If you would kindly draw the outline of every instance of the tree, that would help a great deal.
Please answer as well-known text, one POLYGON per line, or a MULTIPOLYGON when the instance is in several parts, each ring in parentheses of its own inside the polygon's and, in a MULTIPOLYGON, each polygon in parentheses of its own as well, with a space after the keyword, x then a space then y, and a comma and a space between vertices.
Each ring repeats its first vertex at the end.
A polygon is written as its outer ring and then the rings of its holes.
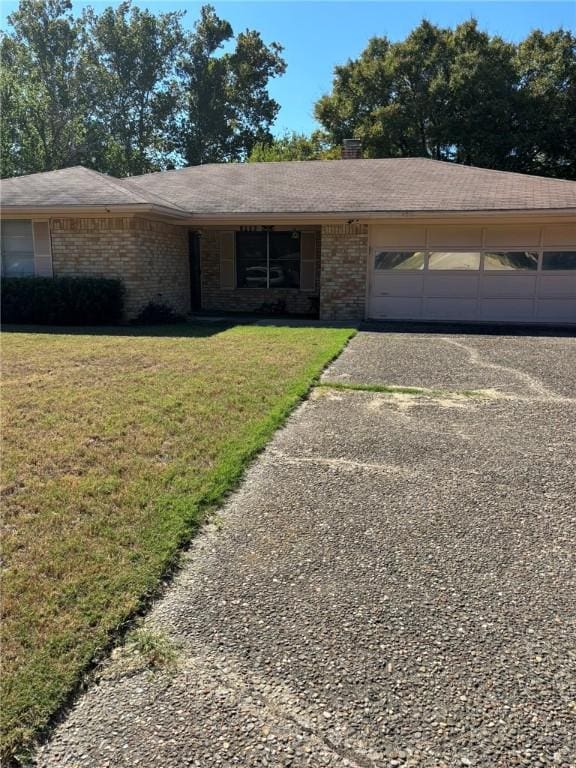
POLYGON ((21 0, 18 10, 7 18, 13 29, 12 35, 4 35, 1 42, 2 62, 2 76, 1 80, 3 123, 7 132, 2 141, 2 175, 49 170, 75 164, 82 157, 86 132, 86 69, 83 54, 81 24, 71 15, 71 0, 21 0))
POLYGON ((476 21, 470 21, 457 27, 450 37, 451 61, 447 72, 448 82, 448 102, 449 114, 445 125, 447 140, 451 148, 450 157, 458 162, 508 170, 513 166, 513 155, 516 141, 517 77, 514 65, 515 48, 498 37, 491 37, 478 29, 476 21))
POLYGON ((516 149, 516 160, 518 169, 544 174, 576 179, 576 36, 568 31, 560 30, 545 34, 536 29, 518 47, 515 62, 519 82, 518 137, 516 149))
POLYGON ((283 136, 275 138, 268 142, 257 143, 253 148, 248 158, 248 162, 269 162, 303 160, 337 159, 342 154, 339 147, 332 146, 321 132, 314 132, 311 136, 307 136, 303 133, 293 132, 286 132, 283 136))
POLYGON ((474 19, 451 29, 443 29, 424 21, 402 42, 392 43, 386 38, 373 38, 360 57, 335 68, 332 92, 322 97, 315 105, 315 114, 333 143, 340 144, 345 137, 361 138, 367 157, 422 156, 488 167, 576 178, 576 37, 563 30, 545 35, 537 30, 517 46, 481 31, 474 19))
POLYGON ((48 170, 81 164, 121 177, 191 163, 244 160, 256 143, 271 141, 270 128, 280 107, 268 93, 268 81, 286 70, 279 44, 265 45, 257 31, 247 30, 234 37, 230 23, 218 18, 212 6, 203 6, 194 31, 184 32, 181 12, 155 14, 132 5, 128 0, 99 14, 89 7, 79 18, 73 17, 71 0, 21 0, 17 11, 8 18, 13 30, 0 38, 1 57, 0 92, 4 128, 0 142, 2 176, 48 170), (223 53, 220 49, 226 42, 230 49, 223 53))
POLYGON ((183 96, 183 113, 175 119, 175 145, 188 164, 242 160, 248 155, 255 144, 271 139, 270 129, 280 107, 268 94, 268 83, 271 78, 282 74, 287 66, 281 56, 282 47, 274 42, 266 46, 257 31, 247 30, 236 37, 234 50, 223 54, 219 52, 222 46, 234 38, 231 25, 217 16, 212 5, 201 8, 201 16, 187 42, 186 49, 179 63, 180 80, 183 96))
POLYGON ((169 153, 166 122, 178 107, 178 96, 175 75, 176 58, 182 48, 184 37, 181 25, 182 12, 173 12, 156 15, 133 6, 129 0, 114 8, 107 8, 98 16, 91 8, 85 13, 84 22, 88 37, 87 56, 91 69, 90 85, 92 90, 93 104, 92 124, 94 140, 95 165, 117 176, 140 174, 162 168, 169 153))

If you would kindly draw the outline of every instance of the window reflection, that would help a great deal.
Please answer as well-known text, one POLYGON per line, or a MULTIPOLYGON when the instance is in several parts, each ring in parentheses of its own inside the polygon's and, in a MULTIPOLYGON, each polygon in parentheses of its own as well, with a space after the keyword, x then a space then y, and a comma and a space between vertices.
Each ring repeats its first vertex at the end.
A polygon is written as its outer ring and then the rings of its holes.
POLYGON ((380 270, 424 270, 424 252, 402 251, 383 251, 376 254, 375 259, 375 269, 380 270))
POLYGON ((543 253, 543 264, 542 269, 547 271, 558 270, 576 270, 576 251, 549 251, 543 253))
POLYGON ((472 271, 479 270, 480 266, 480 252, 431 252, 429 255, 429 270, 445 270, 472 271))
POLYGON ((538 252, 488 252, 484 254, 484 270, 536 270, 538 265, 538 252))

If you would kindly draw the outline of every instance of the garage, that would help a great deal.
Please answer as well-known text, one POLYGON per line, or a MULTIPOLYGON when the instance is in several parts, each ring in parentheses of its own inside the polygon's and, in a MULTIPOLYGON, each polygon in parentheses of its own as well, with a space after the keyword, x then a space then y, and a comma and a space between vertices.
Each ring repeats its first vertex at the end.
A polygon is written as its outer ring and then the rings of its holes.
POLYGON ((486 322, 551 323, 576 323, 576 230, 570 226, 446 226, 372 225, 370 236, 369 292, 367 314, 370 319, 486 322))

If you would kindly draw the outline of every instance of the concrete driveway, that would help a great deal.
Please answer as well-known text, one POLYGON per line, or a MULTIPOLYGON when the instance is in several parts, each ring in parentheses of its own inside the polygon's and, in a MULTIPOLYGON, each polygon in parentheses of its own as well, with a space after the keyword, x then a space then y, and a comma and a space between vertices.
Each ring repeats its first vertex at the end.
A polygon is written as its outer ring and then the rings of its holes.
POLYGON ((387 393, 319 386, 251 469, 241 490, 232 497, 217 522, 196 539, 180 576, 147 620, 179 645, 178 669, 162 673, 139 669, 120 654, 105 667, 99 682, 82 697, 39 756, 40 766, 422 766, 431 767, 576 766, 576 340, 571 338, 361 332, 324 375, 324 384, 389 385, 435 390, 425 394, 387 393))

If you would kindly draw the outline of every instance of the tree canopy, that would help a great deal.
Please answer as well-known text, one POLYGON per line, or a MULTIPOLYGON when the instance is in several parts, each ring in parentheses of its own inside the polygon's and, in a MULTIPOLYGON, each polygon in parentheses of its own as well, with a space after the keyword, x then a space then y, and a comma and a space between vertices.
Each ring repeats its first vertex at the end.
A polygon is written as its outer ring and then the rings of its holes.
POLYGON ((230 23, 218 17, 213 7, 205 4, 192 31, 184 30, 181 12, 154 14, 125 1, 98 14, 90 7, 79 17, 73 16, 71 0, 21 0, 18 8, 8 19, 11 28, 0 40, 2 67, 0 77, 3 124, 0 163, 2 176, 39 172, 80 164, 121 177, 188 164, 245 160, 256 143, 272 141, 270 130, 280 106, 268 93, 269 81, 286 70, 279 43, 265 44, 257 30, 246 30, 235 36, 230 23))
POLYGON ((402 42, 392 43, 385 37, 373 37, 359 57, 335 68, 332 91, 315 104, 315 115, 332 143, 338 145, 347 137, 361 138, 367 157, 421 156, 493 168, 576 179, 576 37, 568 31, 559 30, 545 34, 535 30, 517 45, 481 31, 474 19, 451 29, 441 28, 425 20, 402 42))
POLYGON ((315 115, 322 128, 310 135, 294 132, 274 137, 271 130, 281 106, 269 94, 270 81, 286 72, 282 46, 275 42, 265 43, 258 31, 249 29, 235 34, 229 22, 219 17, 212 6, 204 5, 192 29, 184 28, 182 12, 151 13, 126 1, 97 13, 90 7, 78 17, 72 13, 72 0, 20 0, 18 9, 8 17, 10 30, 0 35, 0 93, 3 127, 0 137, 0 172, 3 177, 82 164, 120 177, 204 162, 221 162, 326 159, 337 157, 344 138, 361 138, 366 157, 421 156, 479 166, 576 179, 576 36, 565 29, 546 33, 535 30, 517 45, 482 31, 473 19, 449 30, 423 20, 402 42, 392 42, 386 37, 373 37, 360 56, 336 67, 331 91, 315 103, 315 115))
POLYGON ((248 162, 269 162, 303 160, 336 159, 340 157, 340 148, 333 145, 322 132, 314 132, 310 137, 303 133, 293 132, 286 132, 283 136, 276 137, 271 141, 257 142, 253 148, 248 158, 248 162))

